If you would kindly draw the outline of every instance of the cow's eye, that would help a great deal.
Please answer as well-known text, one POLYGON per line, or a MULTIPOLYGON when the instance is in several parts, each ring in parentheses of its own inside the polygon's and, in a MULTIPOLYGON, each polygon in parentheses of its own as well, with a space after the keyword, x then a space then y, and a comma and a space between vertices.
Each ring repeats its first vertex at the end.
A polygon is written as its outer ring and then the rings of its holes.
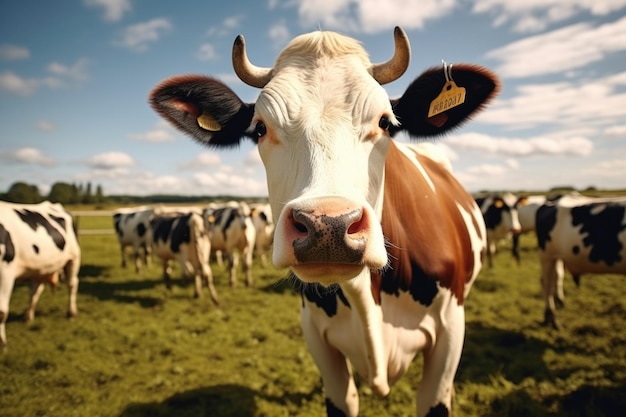
POLYGON ((391 122, 388 116, 382 116, 379 121, 379 127, 384 130, 388 130, 391 126, 391 122))
POLYGON ((256 138, 260 138, 264 136, 267 132, 267 129, 265 125, 262 121, 258 121, 255 126, 254 133, 254 134, 256 138))

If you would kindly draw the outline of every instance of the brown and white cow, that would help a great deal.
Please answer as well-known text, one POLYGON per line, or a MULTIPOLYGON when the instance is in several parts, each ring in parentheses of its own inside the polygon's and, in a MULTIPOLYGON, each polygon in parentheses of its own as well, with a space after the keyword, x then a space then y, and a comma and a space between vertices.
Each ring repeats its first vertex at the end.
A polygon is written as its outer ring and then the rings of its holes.
POLYGON ((562 295, 564 270, 568 270, 573 275, 575 280, 583 273, 599 273, 626 274, 626 198, 595 198, 567 195, 552 201, 548 201, 538 209, 536 217, 536 230, 541 266, 541 281, 545 303, 544 324, 559 328, 555 313, 557 304, 562 295))
POLYGON ((0 349, 4 348, 7 342, 5 324, 8 317, 10 300, 14 285, 17 280, 31 281, 30 302, 25 317, 28 322, 34 319, 35 308, 46 283, 56 287, 59 280, 59 274, 63 273, 69 292, 68 317, 75 317, 77 313, 76 299, 79 280, 78 275, 80 267, 81 253, 72 216, 60 204, 47 202, 36 204, 18 204, 0 201, 0 349))
POLYGON ((386 395, 420 351, 425 359, 417 409, 418 416, 450 414, 454 376, 460 359, 464 337, 464 301, 481 266, 481 256, 485 248, 485 227, 478 205, 453 176, 447 167, 408 147, 391 139, 402 130, 415 137, 437 136, 458 126, 493 97, 499 87, 498 79, 484 67, 463 64, 427 70, 412 83, 401 98, 390 100, 382 85, 398 79, 408 67, 411 47, 403 30, 395 28, 395 55, 388 63, 372 64, 362 46, 355 40, 333 32, 318 31, 294 38, 278 57, 273 68, 259 68, 248 61, 243 36, 236 37, 233 49, 234 70, 244 82, 262 89, 255 104, 243 103, 228 87, 216 79, 198 75, 185 75, 164 80, 150 95, 151 105, 165 118, 198 141, 212 147, 233 147, 245 136, 255 141, 266 170, 269 198, 276 224, 272 260, 277 267, 288 267, 303 283, 301 318, 306 341, 322 376, 329 416, 356 416, 359 408, 353 369, 380 395, 386 395))
POLYGON ((213 283, 213 278, 209 263, 209 258, 211 246, 200 210, 180 211, 168 209, 164 211, 157 208, 150 219, 150 228, 151 244, 154 255, 161 259, 163 267, 163 276, 167 287, 171 289, 171 271, 169 263, 172 260, 178 261, 182 272, 185 277, 194 276, 194 293, 196 297, 202 297, 202 281, 206 282, 211 298, 215 305, 219 304, 217 293, 213 283))

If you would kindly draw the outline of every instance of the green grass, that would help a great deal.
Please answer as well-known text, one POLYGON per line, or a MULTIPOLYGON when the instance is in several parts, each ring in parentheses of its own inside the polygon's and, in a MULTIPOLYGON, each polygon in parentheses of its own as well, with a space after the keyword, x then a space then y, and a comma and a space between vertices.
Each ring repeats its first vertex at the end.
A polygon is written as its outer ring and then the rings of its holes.
MULTIPOLYGON (((84 235, 79 238, 83 253, 77 318, 69 322, 65 317, 67 296, 63 283, 54 292, 47 289, 41 297, 34 323, 25 325, 21 316, 27 304, 28 286, 17 285, 13 294, 7 332, 9 347, 0 358, 0 416, 101 416, 132 417, 165 416, 325 416, 323 390, 317 370, 304 343, 299 321, 300 298, 281 281, 287 272, 254 265, 255 288, 245 288, 240 274, 240 285, 230 289, 225 271, 213 265, 221 307, 213 306, 206 290, 204 299, 193 299, 193 287, 178 280, 170 293, 163 285, 159 266, 153 265, 140 275, 120 267, 119 251, 114 235, 84 235)), ((522 238, 522 265, 516 265, 505 247, 496 257, 494 269, 484 269, 467 301, 467 339, 456 381, 455 411, 457 416, 563 416, 620 416, 626 406, 626 334, 624 330, 626 281, 622 276, 584 275, 579 289, 568 276, 566 283, 566 306, 557 313, 563 328, 559 331, 542 327, 543 303, 540 294, 538 265, 531 236, 522 238)), ((361 415, 366 417, 414 415, 415 389, 420 375, 421 357, 385 399, 378 398, 360 383, 361 415)), ((81 217, 81 229, 111 227, 110 219, 81 217)))

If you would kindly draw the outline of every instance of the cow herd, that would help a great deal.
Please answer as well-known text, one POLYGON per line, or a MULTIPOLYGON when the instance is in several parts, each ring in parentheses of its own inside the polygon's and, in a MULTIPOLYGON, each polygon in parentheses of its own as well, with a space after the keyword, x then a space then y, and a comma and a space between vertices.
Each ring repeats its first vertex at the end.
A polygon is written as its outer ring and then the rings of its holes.
POLYGON ((212 256, 216 256, 220 263, 225 256, 228 263, 230 286, 237 284, 237 272, 240 259, 243 259, 243 267, 248 287, 253 284, 251 267, 254 253, 263 260, 273 240, 274 225, 269 205, 265 203, 248 204, 244 201, 232 201, 225 203, 211 203, 203 207, 187 207, 143 206, 135 208, 120 208, 113 213, 113 221, 121 252, 122 267, 126 267, 126 258, 125 247, 131 246, 136 271, 140 272, 142 265, 149 263, 152 257, 160 260, 166 285, 170 288, 171 270, 170 261, 178 262, 184 277, 194 277, 195 297, 201 297, 203 282, 207 285, 211 298, 215 304, 219 304, 217 293, 214 287, 210 261, 212 256))
POLYGON ((521 234, 531 232, 536 235, 541 273, 540 279, 543 297, 545 302, 544 323, 558 329, 559 325, 556 316, 556 308, 563 305, 564 296, 563 287, 564 274, 566 270, 572 274, 575 282, 580 283, 580 274, 593 273, 626 274, 626 197, 588 197, 574 192, 560 195, 524 195, 517 198, 510 194, 501 196, 494 195, 475 198, 481 208, 487 228, 489 247, 487 253, 490 267, 498 243, 505 239, 512 239, 512 254, 519 264, 521 260, 519 252, 519 238, 521 234))
MULTIPOLYGON (((155 87, 148 98, 154 110, 181 131, 210 148, 233 148, 246 138, 255 142, 265 168, 271 211, 236 203, 219 207, 189 208, 143 207, 116 211, 114 221, 125 266, 125 248, 132 247, 135 270, 139 271, 153 257, 162 261, 164 279, 169 282, 169 262, 178 260, 184 273, 194 278, 196 295, 201 296, 203 283, 207 285, 214 303, 218 303, 208 259, 212 252, 228 261, 231 285, 236 283, 237 262, 242 261, 248 286, 253 283, 250 267, 254 245, 260 253, 271 243, 273 265, 289 269, 302 284, 301 319, 304 337, 323 380, 328 416, 357 416, 360 408, 354 372, 378 395, 386 395, 418 354, 423 355, 423 376, 418 388, 417 416, 448 416, 452 413, 453 384, 463 347, 465 331, 465 302, 486 258, 491 267, 499 240, 535 229, 541 264, 541 281, 546 303, 545 322, 556 327, 555 305, 565 268, 577 276, 584 273, 626 273, 625 200, 564 196, 554 199, 523 197, 513 202, 502 196, 472 197, 455 178, 447 158, 431 146, 404 143, 393 139, 400 131, 413 138, 433 138, 459 127, 487 105, 501 89, 498 77, 486 68, 469 63, 431 67, 416 78, 399 98, 390 98, 382 86, 398 79, 409 66, 411 50, 405 31, 394 28, 395 54, 386 62, 372 63, 360 42, 334 32, 319 31, 295 37, 279 55, 273 67, 258 67, 249 61, 243 36, 236 37, 232 52, 234 70, 242 81, 261 90, 255 103, 245 103, 227 85, 212 77, 189 74, 168 78, 155 87), (268 228, 260 220, 274 218, 273 240, 260 234, 268 228)), ((15 279, 33 279, 33 303, 40 293, 41 282, 55 283, 61 270, 71 283, 70 314, 75 314, 75 292, 80 254, 70 216, 57 205, 26 206, 3 203, 0 207, 0 343, 6 344, 4 329, 10 295, 15 279)))
MULTIPOLYGON (((229 260, 231 286, 236 283, 237 260, 240 253, 245 260, 246 283, 252 286, 251 264, 253 252, 263 260, 272 242, 274 226, 268 204, 257 203, 249 205, 244 201, 219 204, 213 203, 205 207, 188 207, 144 206, 114 210, 112 218, 116 236, 120 246, 122 268, 127 266, 127 248, 131 246, 135 272, 140 273, 143 267, 157 260, 161 262, 165 284, 171 286, 171 261, 178 262, 184 277, 193 277, 195 296, 201 297, 203 283, 207 286, 213 303, 219 304, 217 293, 214 286, 209 258, 213 246, 229 260)), ((21 204, 0 201, 0 351, 5 348, 7 341, 5 326, 9 311, 9 304, 15 281, 22 280, 31 282, 30 302, 24 318, 28 321, 33 320, 37 302, 46 284, 56 288, 61 278, 67 283, 69 294, 68 317, 74 317, 77 313, 76 301, 78 288, 81 253, 74 218, 63 206, 57 203, 21 204)))

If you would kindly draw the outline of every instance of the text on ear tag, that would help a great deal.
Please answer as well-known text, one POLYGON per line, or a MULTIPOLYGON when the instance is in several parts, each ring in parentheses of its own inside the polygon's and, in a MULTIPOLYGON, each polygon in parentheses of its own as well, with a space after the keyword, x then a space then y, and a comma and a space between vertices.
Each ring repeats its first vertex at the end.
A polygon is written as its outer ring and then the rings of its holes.
POLYGON ((197 119, 197 122, 199 126, 205 130, 210 131, 220 131, 221 129, 221 125, 210 115, 206 113, 202 113, 197 119))
POLYGON ((459 87, 451 80, 445 83, 441 92, 431 103, 429 108, 428 117, 432 117, 464 103, 465 99, 466 91, 465 87, 459 87))

